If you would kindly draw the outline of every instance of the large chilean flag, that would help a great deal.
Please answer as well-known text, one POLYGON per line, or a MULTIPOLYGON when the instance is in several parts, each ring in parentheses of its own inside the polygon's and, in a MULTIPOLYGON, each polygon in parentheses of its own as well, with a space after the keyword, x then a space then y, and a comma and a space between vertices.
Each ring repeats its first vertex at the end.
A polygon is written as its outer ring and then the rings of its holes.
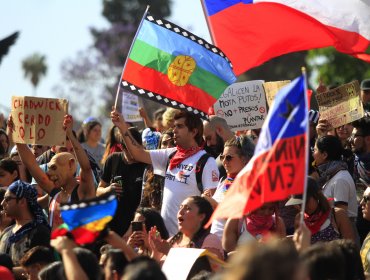
POLYGON ((223 201, 219 204, 214 213, 211 220, 222 218, 239 218, 248 213, 260 207, 267 202, 282 200, 293 194, 299 194, 303 193, 307 173, 308 151, 307 131, 308 123, 308 112, 305 77, 302 75, 280 90, 276 96, 272 106, 265 121, 261 131, 254 155, 248 163, 239 173, 233 182, 226 195, 223 201))
POLYGON ((216 45, 221 48, 230 59, 233 64, 234 72, 238 75, 275 57, 292 52, 332 46, 339 51, 354 56, 370 63, 370 55, 365 53, 369 45, 370 39, 370 0, 270 0, 203 0, 205 5, 212 36, 216 45))

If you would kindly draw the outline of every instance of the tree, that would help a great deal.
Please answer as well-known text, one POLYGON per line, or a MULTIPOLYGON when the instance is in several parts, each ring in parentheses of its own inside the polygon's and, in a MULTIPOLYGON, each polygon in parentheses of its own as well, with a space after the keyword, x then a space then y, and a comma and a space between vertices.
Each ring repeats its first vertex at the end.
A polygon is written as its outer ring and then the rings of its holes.
POLYGON ((75 59, 69 59, 63 62, 62 67, 63 80, 67 82, 57 86, 55 88, 59 95, 72 100, 78 96, 79 100, 86 102, 91 99, 91 95, 95 94, 100 96, 100 102, 93 104, 99 108, 92 106, 84 106, 82 116, 81 113, 81 106, 77 106, 80 118, 98 111, 103 113, 109 111, 114 101, 116 92, 122 69, 133 39, 147 5, 150 4, 150 13, 160 17, 166 17, 170 15, 170 0, 103 0, 103 9, 102 13, 111 24, 108 28, 100 30, 92 27, 90 31, 94 39, 94 43, 84 51, 77 55, 75 59))
POLYGON ((45 60, 46 60, 45 56, 38 53, 35 53, 25 58, 22 62, 22 67, 24 71, 25 75, 25 79, 29 77, 32 84, 34 88, 34 94, 36 97, 36 89, 40 81, 41 77, 46 75, 47 71, 47 66, 45 60))
POLYGON ((325 85, 339 85, 350 82, 354 80, 359 80, 359 82, 366 78, 370 78, 370 64, 358 59, 348 55, 338 52, 333 48, 325 48, 321 49, 309 50, 306 60, 308 65, 311 72, 316 72, 316 77, 314 82, 318 83, 320 79, 325 85))

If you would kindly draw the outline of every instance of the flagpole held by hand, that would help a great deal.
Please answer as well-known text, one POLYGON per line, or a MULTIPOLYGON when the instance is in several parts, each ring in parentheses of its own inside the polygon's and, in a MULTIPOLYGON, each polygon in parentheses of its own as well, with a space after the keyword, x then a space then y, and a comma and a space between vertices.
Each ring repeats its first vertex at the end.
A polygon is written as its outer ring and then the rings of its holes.
POLYGON ((127 60, 129 57, 132 50, 133 45, 136 40, 136 39, 138 35, 139 30, 140 30, 146 16, 150 7, 149 4, 146 8, 146 9, 139 25, 135 35, 132 42, 128 53, 125 61, 121 75, 119 79, 116 95, 115 101, 114 108, 117 109, 118 98, 119 94, 121 80, 125 70, 127 62, 127 60))

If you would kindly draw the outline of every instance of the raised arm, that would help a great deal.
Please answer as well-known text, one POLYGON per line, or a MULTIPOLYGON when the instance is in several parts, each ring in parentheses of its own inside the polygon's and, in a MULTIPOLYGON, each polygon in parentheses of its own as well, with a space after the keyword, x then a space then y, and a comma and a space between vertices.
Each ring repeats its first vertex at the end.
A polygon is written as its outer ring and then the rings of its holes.
POLYGON ((149 128, 147 127, 153 127, 153 123, 152 122, 148 116, 147 113, 144 108, 140 107, 142 108, 139 108, 139 111, 140 115, 143 119, 145 126, 145 127, 149 128))
POLYGON ((79 142, 74 135, 72 131, 73 123, 73 119, 71 115, 66 115, 64 118, 63 126, 66 131, 67 136, 71 142, 81 169, 80 174, 80 186, 78 190, 79 199, 87 199, 95 197, 95 191, 93 175, 90 163, 87 155, 85 151, 79 142))
MULTIPOLYGON (((26 144, 16 143, 17 149, 23 163, 30 173, 32 177, 34 177, 39 186, 46 192, 49 193, 55 188, 54 184, 42 170, 37 163, 34 155, 31 151, 26 144)), ((12 138, 12 134, 14 130, 14 124, 10 115, 8 121, 8 134, 9 138, 12 138)))
POLYGON ((149 152, 144 149, 133 137, 128 129, 128 125, 124 122, 122 115, 115 110, 114 109, 111 113, 111 117, 113 124, 119 128, 124 140, 126 146, 129 152, 134 158, 137 161, 145 163, 150 164, 152 163, 149 152))

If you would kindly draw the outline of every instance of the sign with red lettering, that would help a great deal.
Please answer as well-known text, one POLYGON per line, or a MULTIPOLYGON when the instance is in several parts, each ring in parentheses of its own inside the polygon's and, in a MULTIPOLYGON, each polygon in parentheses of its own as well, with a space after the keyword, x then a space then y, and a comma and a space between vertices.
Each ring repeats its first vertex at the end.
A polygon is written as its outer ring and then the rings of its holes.
POLYGON ((66 142, 66 134, 63 128, 63 121, 64 117, 68 112, 68 101, 65 99, 42 98, 23 96, 12 96, 11 113, 15 130, 12 135, 13 141, 19 143, 45 145, 49 146, 54 145, 65 146, 66 142))
POLYGON ((217 116, 225 119, 232 131, 236 132, 245 130, 261 128, 267 114, 267 110, 265 93, 263 87, 263 80, 256 80, 254 81, 249 81, 231 84, 230 86, 226 88, 224 92, 214 105, 214 111, 217 116))

